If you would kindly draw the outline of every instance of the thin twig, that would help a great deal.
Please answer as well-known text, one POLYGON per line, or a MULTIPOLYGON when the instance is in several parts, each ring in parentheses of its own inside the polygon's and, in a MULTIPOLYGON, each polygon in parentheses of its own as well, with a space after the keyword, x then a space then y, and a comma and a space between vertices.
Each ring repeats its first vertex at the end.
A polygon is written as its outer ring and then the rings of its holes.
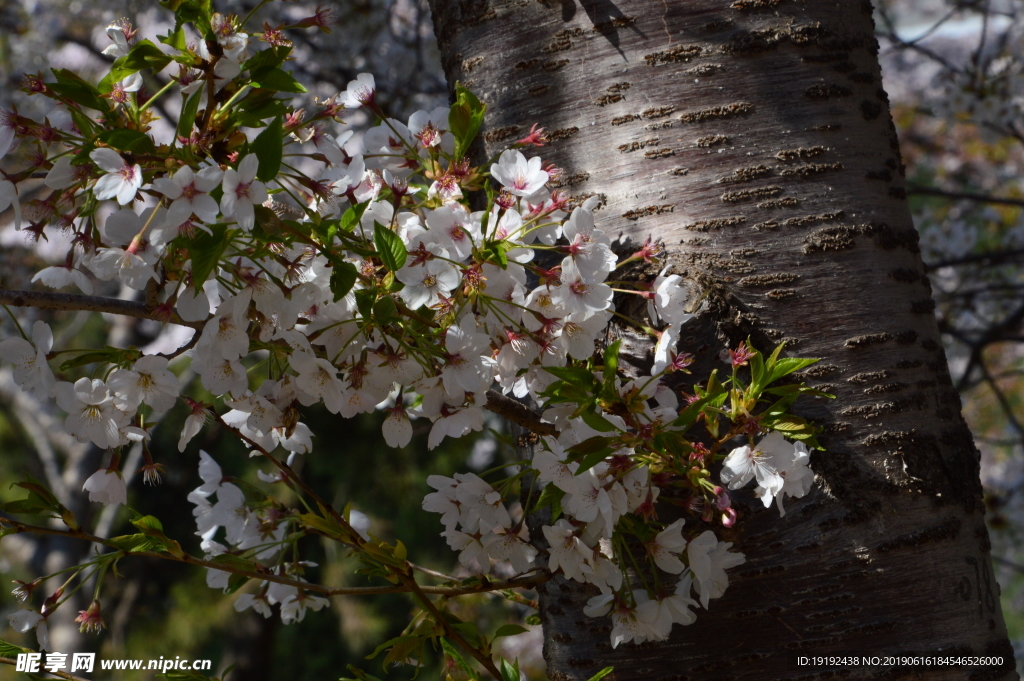
MULTIPOLYGON (((152 551, 126 552, 126 554, 156 558, 227 572, 250 578, 279 583, 330 596, 346 596, 408 593, 412 590, 401 585, 360 587, 331 587, 258 570, 247 570, 233 565, 204 560, 185 553, 180 557, 172 554, 152 551)), ((544 570, 538 570, 506 580, 498 581, 484 580, 475 584, 464 586, 417 586, 423 593, 450 597, 469 594, 499 591, 506 589, 530 589, 550 580, 551 575, 544 570)), ((86 532, 25 524, 5 517, 0 517, 0 527, 9 528, 8 534, 30 533, 61 536, 93 542, 119 551, 124 551, 110 540, 86 532)))
POLYGON ((16 307, 32 307, 43 309, 73 311, 85 311, 107 313, 143 319, 153 319, 200 330, 204 327, 204 322, 188 322, 181 319, 176 313, 172 313, 170 319, 166 320, 156 311, 144 303, 104 297, 46 292, 20 291, 0 289, 0 303, 16 307))
POLYGON ((924 195, 941 197, 960 200, 968 200, 986 203, 1024 207, 1024 199, 1018 199, 1006 197, 999 197, 969 192, 964 192, 947 190, 931 187, 927 187, 910 184, 907 189, 908 195, 924 195))

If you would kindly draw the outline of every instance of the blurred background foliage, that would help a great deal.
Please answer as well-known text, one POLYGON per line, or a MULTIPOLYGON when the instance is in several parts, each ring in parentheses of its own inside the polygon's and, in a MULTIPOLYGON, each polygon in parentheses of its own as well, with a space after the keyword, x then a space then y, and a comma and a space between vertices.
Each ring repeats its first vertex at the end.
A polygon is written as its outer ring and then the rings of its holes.
MULTIPOLYGON (((1024 117, 1024 4, 1019 0, 876 0, 876 20, 885 80, 901 142, 909 193, 952 374, 982 457, 996 572, 1001 584, 1004 613, 1020 659, 1024 646, 1024 283, 1024 117)), ((388 670, 365 658, 379 643, 400 633, 413 606, 408 597, 332 598, 332 605, 291 626, 232 608, 234 599, 206 587, 204 571, 165 561, 132 558, 120 564, 120 578, 107 577, 102 601, 108 629, 98 636, 80 634, 72 619, 88 601, 71 601, 49 620, 55 650, 97 652, 101 658, 209 658, 217 676, 233 665, 230 681, 336 679, 352 663, 384 678, 411 678, 410 667, 388 670)), ((428 475, 487 468, 512 454, 500 421, 478 438, 450 441, 428 453, 424 431, 402 450, 385 448, 376 414, 345 421, 312 409, 304 419, 315 432, 315 454, 300 462, 303 477, 321 494, 341 508, 348 504, 371 517, 373 534, 402 541, 419 564, 445 573, 454 571, 455 556, 445 544, 437 517, 420 510, 428 475)), ((336 18, 331 35, 312 31, 296 37, 295 69, 313 97, 327 98, 362 71, 374 73, 383 110, 398 119, 447 103, 447 92, 425 0, 321 0, 336 18)), ((30 115, 39 103, 20 94, 22 75, 59 67, 96 72, 105 61, 106 24, 124 15, 150 36, 167 28, 169 14, 150 0, 0 0, 0 108, 15 105, 30 115)), ((47 483, 65 504, 107 537, 132 531, 123 512, 98 511, 80 493, 82 481, 100 466, 104 454, 64 436, 60 416, 18 391, 6 365, 0 371, 0 481, 17 481, 27 473, 47 483)), ((129 484, 129 505, 140 513, 157 515, 188 552, 200 554, 187 494, 198 485, 198 449, 212 453, 228 474, 257 485, 260 460, 248 458, 236 439, 210 426, 180 455, 176 444, 187 410, 180 404, 155 431, 151 452, 167 468, 162 486, 143 488, 137 475, 129 484)), ((55 328, 57 347, 132 344, 155 351, 167 340, 155 324, 102 319, 94 315, 33 312, 55 328)), ((26 581, 80 561, 89 547, 52 538, 17 536, 0 544, 0 576, 26 581)), ((33 245, 12 229, 9 215, 0 215, 0 286, 27 290, 33 272, 64 257, 69 246, 58 237, 33 245)), ((355 563, 329 544, 306 539, 307 579, 337 586, 366 584, 355 563)), ((505 622, 523 623, 533 610, 490 595, 460 605, 462 618, 493 629, 505 622)), ((509 657, 519 657, 530 678, 543 678, 539 626, 529 626, 529 633, 501 640, 509 657)), ((274 25, 314 14, 318 5, 301 1, 269 4, 258 17, 274 25)), ((216 0, 223 13, 248 13, 254 2, 216 0)), ((5 586, 0 592, 0 616, 16 610, 18 604, 5 586)), ((345 127, 358 133, 368 122, 356 111, 345 127)), ((437 678, 439 660, 427 659, 422 678, 437 678)), ((8 628, 1 616, 6 641, 33 644, 8 628)), ((0 338, 15 333, 8 318, 0 321, 0 338)), ((22 496, 0 484, 0 502, 22 496)), ((20 676, 1 664, 0 679, 20 676)), ((141 681, 154 672, 121 672, 141 681)), ((32 196, 21 199, 30 213, 32 196)))

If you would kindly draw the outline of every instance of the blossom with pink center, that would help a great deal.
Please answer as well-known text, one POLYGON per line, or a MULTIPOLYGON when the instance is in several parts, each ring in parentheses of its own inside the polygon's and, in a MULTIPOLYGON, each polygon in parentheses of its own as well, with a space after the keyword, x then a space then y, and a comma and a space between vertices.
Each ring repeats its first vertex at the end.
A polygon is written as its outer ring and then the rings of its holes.
POLYGON ((368 73, 360 73, 356 79, 349 82, 346 90, 342 95, 343 105, 347 108, 359 108, 363 106, 372 106, 375 102, 375 84, 374 77, 368 73))
POLYGON ((217 202, 207 194, 222 182, 223 173, 218 167, 208 167, 196 173, 188 166, 180 168, 171 178, 160 178, 153 181, 153 188, 173 202, 167 212, 166 226, 177 227, 184 223, 193 213, 204 222, 212 222, 219 213, 217 202))
POLYGON ((98 600, 93 600, 88 609, 81 611, 75 621, 81 624, 80 629, 80 633, 87 633, 92 632, 99 633, 105 626, 101 612, 100 604, 98 600))
POLYGON ((115 151, 109 148, 97 148, 90 153, 90 158, 99 168, 108 173, 95 182, 94 193, 97 199, 102 200, 116 198, 120 205, 126 205, 131 203, 142 184, 142 170, 140 164, 130 165, 115 151))
POLYGON ((234 217, 239 226, 246 231, 251 230, 255 223, 255 216, 254 205, 263 203, 268 197, 265 183, 256 180, 260 160, 252 153, 242 159, 237 170, 230 168, 224 172, 223 183, 223 195, 220 206, 222 214, 226 217, 234 217))
POLYGON ((525 197, 535 193, 547 183, 549 179, 548 173, 541 169, 542 161, 540 157, 535 157, 527 160, 521 152, 514 150, 505 150, 500 157, 498 163, 491 165, 491 176, 512 193, 518 196, 525 197))

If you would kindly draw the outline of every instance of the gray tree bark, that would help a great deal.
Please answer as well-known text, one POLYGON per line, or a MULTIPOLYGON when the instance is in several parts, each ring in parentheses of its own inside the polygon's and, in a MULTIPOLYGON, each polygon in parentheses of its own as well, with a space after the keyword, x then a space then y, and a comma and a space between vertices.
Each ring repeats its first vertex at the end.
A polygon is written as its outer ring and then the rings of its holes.
MULTIPOLYGON (((668 643, 609 646, 607 621, 586 618, 581 610, 591 590, 559 579, 540 593, 549 676, 556 681, 586 679, 604 666, 615 665, 614 679, 824 678, 790 666, 792 654, 938 654, 1003 655, 1002 668, 919 670, 921 679, 1016 678, 991 566, 975 447, 951 384, 905 195, 898 142, 881 82, 870 1, 853 0, 430 0, 449 83, 459 80, 490 106, 483 132, 487 156, 540 122, 554 140, 544 155, 565 169, 561 185, 578 200, 596 193, 604 200, 598 225, 608 233, 664 240, 676 268, 714 294, 707 311, 722 333, 786 342, 794 355, 823 358, 804 378, 838 399, 804 404, 802 413, 822 426, 825 451, 813 454, 816 489, 781 518, 752 499, 734 533, 723 533, 748 560, 733 571, 728 592, 690 627, 676 627, 668 643)), ((874 677, 882 670, 861 666, 846 678, 874 677)))

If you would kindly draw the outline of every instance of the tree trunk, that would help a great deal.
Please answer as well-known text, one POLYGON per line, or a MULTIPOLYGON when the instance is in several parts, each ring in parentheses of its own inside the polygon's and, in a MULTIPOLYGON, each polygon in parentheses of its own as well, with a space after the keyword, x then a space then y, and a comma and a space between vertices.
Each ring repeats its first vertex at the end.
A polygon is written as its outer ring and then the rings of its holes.
MULTIPOLYGON (((430 0, 449 83, 459 80, 490 105, 484 129, 486 153, 492 154, 539 122, 554 140, 544 155, 565 169, 561 184, 578 199, 600 193, 599 225, 607 234, 664 240, 675 270, 702 284, 720 303, 708 308, 721 329, 787 343, 796 355, 823 358, 804 378, 837 398, 808 402, 801 412, 823 427, 825 452, 814 453, 815 492, 790 507, 785 517, 752 505, 731 537, 748 562, 732 571, 728 592, 690 627, 676 627, 669 642, 610 648, 607 621, 586 618, 581 611, 591 589, 559 579, 540 594, 546 656, 552 680, 584 679, 613 664, 615 679, 822 678, 791 665, 793 655, 1002 655, 1003 667, 919 670, 922 678, 1016 678, 991 566, 975 448, 951 384, 905 195, 898 143, 881 83, 870 1, 851 0, 430 0)), ((858 667, 847 678, 878 675, 879 667, 858 667)))

